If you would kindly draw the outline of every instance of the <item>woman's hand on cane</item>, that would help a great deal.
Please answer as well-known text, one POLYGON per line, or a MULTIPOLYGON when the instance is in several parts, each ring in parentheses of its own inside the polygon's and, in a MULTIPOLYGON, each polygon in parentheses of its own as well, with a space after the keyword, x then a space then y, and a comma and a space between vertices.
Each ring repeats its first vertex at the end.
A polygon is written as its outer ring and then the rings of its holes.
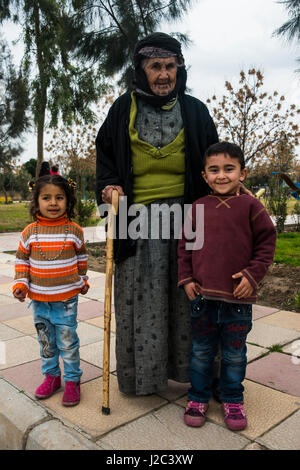
POLYGON ((123 188, 121 186, 113 185, 107 185, 102 191, 102 201, 107 204, 111 204, 112 202, 112 192, 114 189, 118 191, 119 195, 120 196, 124 196, 123 188))

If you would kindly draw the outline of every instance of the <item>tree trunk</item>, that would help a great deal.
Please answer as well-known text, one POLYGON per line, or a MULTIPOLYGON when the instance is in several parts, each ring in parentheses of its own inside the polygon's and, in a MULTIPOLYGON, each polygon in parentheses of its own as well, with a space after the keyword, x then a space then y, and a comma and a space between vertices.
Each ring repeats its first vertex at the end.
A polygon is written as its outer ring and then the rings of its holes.
POLYGON ((43 156, 44 134, 44 125, 45 121, 46 105, 47 99, 44 100, 43 109, 41 103, 40 110, 40 118, 37 125, 37 157, 36 174, 36 178, 38 178, 43 160, 43 156))
POLYGON ((35 42, 37 50, 37 62, 39 74, 40 92, 37 116, 35 116, 35 119, 37 127, 37 155, 36 178, 38 178, 43 160, 44 129, 46 109, 47 105, 47 80, 45 67, 42 52, 42 47, 40 37, 40 15, 39 0, 34 0, 34 4, 33 8, 34 14, 34 28, 35 42))

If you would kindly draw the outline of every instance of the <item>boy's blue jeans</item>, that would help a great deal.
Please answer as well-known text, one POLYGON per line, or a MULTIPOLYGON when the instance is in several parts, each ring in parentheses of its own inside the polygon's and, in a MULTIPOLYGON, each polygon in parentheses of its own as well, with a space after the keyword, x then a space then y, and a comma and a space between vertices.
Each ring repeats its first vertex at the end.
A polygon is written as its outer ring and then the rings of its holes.
POLYGON ((56 376, 60 376, 59 354, 63 360, 64 368, 64 382, 69 381, 73 381, 78 382, 82 374, 80 367, 79 344, 79 339, 76 331, 77 325, 77 314, 78 296, 75 296, 65 301, 49 302, 32 300, 34 315, 34 322, 38 335, 38 340, 41 346, 40 350, 42 361, 42 373, 56 376))
POLYGON ((197 296, 191 303, 192 345, 190 364, 190 378, 192 386, 189 390, 188 399, 193 401, 206 403, 210 400, 213 375, 213 362, 218 350, 218 346, 220 342, 221 349, 220 397, 222 402, 235 403, 243 402, 243 394, 244 388, 242 384, 245 376, 247 362, 246 351, 246 338, 252 327, 252 304, 238 304, 221 301, 205 299, 201 296, 197 296))

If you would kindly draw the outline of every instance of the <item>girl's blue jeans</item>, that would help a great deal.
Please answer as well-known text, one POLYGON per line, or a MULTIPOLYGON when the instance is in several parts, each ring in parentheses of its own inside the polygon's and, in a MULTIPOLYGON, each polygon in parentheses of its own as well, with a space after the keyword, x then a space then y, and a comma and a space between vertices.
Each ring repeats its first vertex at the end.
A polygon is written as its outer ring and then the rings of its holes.
POLYGON ((243 394, 244 388, 242 384, 245 376, 247 362, 246 351, 246 338, 252 327, 252 305, 246 304, 229 303, 222 301, 205 299, 201 296, 197 296, 191 303, 192 343, 192 348, 190 362, 190 373, 191 387, 188 393, 188 399, 193 401, 206 403, 210 400, 213 375, 213 368, 214 358, 218 352, 218 346, 220 343, 221 351, 220 396, 222 402, 235 403, 243 402, 243 394))
POLYGON ((73 381, 78 382, 82 374, 80 367, 79 344, 79 338, 76 331, 77 325, 77 317, 78 295, 67 300, 55 302, 36 301, 32 301, 34 313, 34 322, 38 335, 38 340, 40 344, 40 352, 42 360, 42 373, 57 376, 61 375, 59 361, 59 356, 61 356, 64 367, 64 374, 63 378, 64 382, 69 381, 73 381))

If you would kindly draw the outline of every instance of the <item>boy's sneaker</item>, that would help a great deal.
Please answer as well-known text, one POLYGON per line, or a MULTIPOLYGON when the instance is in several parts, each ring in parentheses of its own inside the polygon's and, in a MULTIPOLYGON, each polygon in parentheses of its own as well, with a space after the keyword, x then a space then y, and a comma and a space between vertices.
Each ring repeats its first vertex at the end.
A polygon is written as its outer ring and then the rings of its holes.
POLYGON ((227 427, 231 430, 242 430, 246 428, 247 424, 247 420, 245 412, 243 407, 243 403, 222 403, 224 412, 224 420, 227 427))
POLYGON ((43 383, 36 389, 35 393, 35 397, 40 399, 44 399, 50 397, 57 390, 61 387, 61 377, 59 376, 53 376, 49 374, 50 375, 47 375, 43 383))
POLYGON ((208 408, 208 403, 201 403, 193 401, 189 401, 186 409, 184 415, 184 420, 187 425, 196 427, 200 427, 204 425, 206 419, 205 414, 208 408))
POLYGON ((66 383, 65 381, 65 391, 62 400, 62 404, 65 406, 74 406, 78 404, 80 400, 80 382, 67 381, 66 383))

